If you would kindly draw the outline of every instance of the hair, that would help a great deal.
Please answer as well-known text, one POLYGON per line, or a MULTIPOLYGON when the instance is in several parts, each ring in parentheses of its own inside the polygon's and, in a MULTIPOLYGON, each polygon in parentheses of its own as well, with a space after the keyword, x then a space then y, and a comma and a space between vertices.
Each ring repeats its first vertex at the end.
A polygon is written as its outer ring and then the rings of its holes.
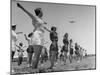
POLYGON ((24 44, 22 42, 18 44, 21 46, 24 44))
POLYGON ((43 15, 43 13, 41 9, 41 8, 37 8, 34 10, 37 17, 40 13, 42 18, 43 15))
POLYGON ((68 33, 65 33, 64 37, 66 37, 64 38, 68 37, 68 33))
POLYGON ((71 38, 70 40, 71 44, 73 41, 71 38))
POLYGON ((30 37, 34 34, 32 32, 28 34, 28 37, 30 37))
POLYGON ((74 44, 77 45, 77 43, 74 44))
POLYGON ((56 31, 57 28, 53 26, 54 27, 51 27, 52 32, 53 31, 56 31))
POLYGON ((16 29, 16 25, 15 25, 11 27, 13 28, 11 29, 16 29))

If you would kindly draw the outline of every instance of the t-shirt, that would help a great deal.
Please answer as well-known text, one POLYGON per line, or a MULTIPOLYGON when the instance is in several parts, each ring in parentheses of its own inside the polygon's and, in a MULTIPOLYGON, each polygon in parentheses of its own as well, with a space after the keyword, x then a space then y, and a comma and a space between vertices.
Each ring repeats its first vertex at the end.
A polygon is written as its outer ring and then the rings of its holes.
POLYGON ((17 35, 15 32, 15 31, 12 30, 11 38, 12 40, 12 51, 15 51, 16 49, 16 47, 17 35))

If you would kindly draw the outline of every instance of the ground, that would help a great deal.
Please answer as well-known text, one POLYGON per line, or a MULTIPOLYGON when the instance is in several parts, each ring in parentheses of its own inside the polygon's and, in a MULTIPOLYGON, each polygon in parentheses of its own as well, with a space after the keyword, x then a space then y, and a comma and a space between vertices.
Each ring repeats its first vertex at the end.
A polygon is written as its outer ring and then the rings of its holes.
POLYGON ((27 63, 25 62, 24 61, 20 67, 19 65, 18 67, 17 62, 12 62, 12 66, 11 66, 14 71, 14 74, 25 73, 40 73, 53 72, 57 72, 61 71, 59 72, 63 71, 76 70, 74 71, 79 70, 84 70, 91 69, 89 70, 97 68, 95 66, 95 65, 95 56, 89 56, 85 58, 81 61, 80 62, 76 62, 74 59, 73 62, 74 63, 70 63, 68 59, 66 63, 65 66, 63 62, 58 60, 57 63, 57 65, 56 63, 54 69, 48 69, 50 66, 50 61, 49 60, 43 64, 41 66, 40 62, 38 65, 38 69, 32 69, 30 66, 30 68, 25 66, 27 66, 27 63))

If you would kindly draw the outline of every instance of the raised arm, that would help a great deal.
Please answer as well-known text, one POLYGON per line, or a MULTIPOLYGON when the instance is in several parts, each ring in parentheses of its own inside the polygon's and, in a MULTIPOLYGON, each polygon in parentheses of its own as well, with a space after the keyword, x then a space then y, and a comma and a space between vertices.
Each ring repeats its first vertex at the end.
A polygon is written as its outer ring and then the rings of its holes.
POLYGON ((19 49, 21 47, 17 45, 16 45, 19 49))
POLYGON ((43 27, 46 31, 51 32, 50 30, 45 27, 43 27))
POLYGON ((17 2, 17 6, 21 9, 28 15, 29 15, 29 16, 32 20, 34 16, 29 12, 21 5, 18 3, 17 2))
POLYGON ((24 35, 26 40, 29 40, 26 35, 25 33, 24 35))
POLYGON ((16 32, 16 34, 22 34, 24 32, 16 32))

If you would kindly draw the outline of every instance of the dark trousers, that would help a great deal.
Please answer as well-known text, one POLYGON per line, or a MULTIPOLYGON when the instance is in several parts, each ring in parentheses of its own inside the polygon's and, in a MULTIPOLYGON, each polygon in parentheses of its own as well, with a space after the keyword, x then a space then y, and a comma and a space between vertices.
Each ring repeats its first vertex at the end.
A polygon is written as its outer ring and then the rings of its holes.
POLYGON ((18 57, 18 65, 19 67, 22 63, 23 59, 23 57, 18 57))
POLYGON ((15 52, 16 51, 12 51, 11 58, 13 60, 15 52))
POLYGON ((32 58, 34 52, 33 45, 29 45, 29 47, 27 49, 28 59, 27 57, 28 61, 29 66, 31 66, 32 58))
POLYGON ((54 63, 56 59, 57 55, 57 51, 50 51, 50 60, 51 66, 50 67, 51 69, 54 65, 54 63))
POLYGON ((31 65, 32 59, 32 57, 33 53, 28 53, 28 64, 31 65))
POLYGON ((35 45, 33 46, 34 50, 34 54, 32 62, 32 67, 33 69, 38 67, 38 64, 40 56, 43 46, 39 45, 35 45))

